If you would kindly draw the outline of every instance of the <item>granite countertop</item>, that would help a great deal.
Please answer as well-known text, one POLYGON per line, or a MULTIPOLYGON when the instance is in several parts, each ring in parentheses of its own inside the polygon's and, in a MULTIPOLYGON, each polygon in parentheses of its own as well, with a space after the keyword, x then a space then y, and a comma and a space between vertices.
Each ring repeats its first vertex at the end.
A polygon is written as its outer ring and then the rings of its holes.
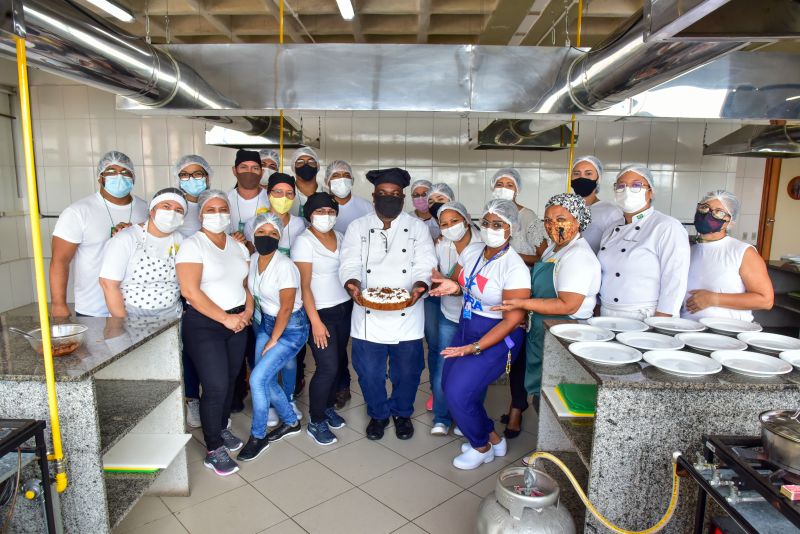
MULTIPOLYGON (((620 388, 686 389, 699 390, 740 389, 771 391, 790 389, 800 389, 800 373, 795 369, 789 374, 766 378, 756 378, 732 372, 724 368, 717 374, 698 377, 685 377, 664 372, 642 360, 636 363, 617 366, 598 365, 579 357, 573 357, 596 380, 599 387, 620 388)), ((569 323, 585 323, 585 321, 569 320, 547 320, 543 323, 548 329, 556 324, 569 323)), ((571 342, 554 336, 567 351, 571 342)), ((688 347, 684 347, 682 351, 695 352, 688 347)), ((697 354, 709 356, 698 352, 697 354)))
MULTIPOLYGON (((78 317, 69 321, 88 326, 83 345, 69 356, 53 357, 56 381, 71 381, 84 380, 106 366, 177 324, 179 319, 134 318, 124 319, 78 317)), ((32 349, 27 339, 20 335, 9 331, 7 327, 12 326, 27 331, 39 328, 39 318, 29 317, 0 315, 0 380, 26 381, 31 380, 44 381, 45 376, 43 356, 32 349)))
POLYGON ((800 265, 787 261, 771 260, 767 262, 767 266, 770 268, 776 269, 796 274, 800 274, 800 265))

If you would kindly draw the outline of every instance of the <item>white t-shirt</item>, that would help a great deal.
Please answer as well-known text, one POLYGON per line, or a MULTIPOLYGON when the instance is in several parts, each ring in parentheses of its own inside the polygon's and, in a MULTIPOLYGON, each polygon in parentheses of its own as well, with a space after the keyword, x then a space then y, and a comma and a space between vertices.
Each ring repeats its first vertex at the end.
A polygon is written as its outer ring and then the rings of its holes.
POLYGON ((202 264, 202 272, 200 288, 208 298, 224 310, 229 310, 244 305, 246 301, 246 294, 243 283, 248 273, 248 252, 245 246, 237 242, 231 236, 226 236, 226 242, 224 250, 218 247, 202 232, 198 232, 184 240, 178 252, 176 263, 197 263, 202 264))
POLYGON ((519 210, 519 228, 512 236, 510 242, 511 246, 518 254, 531 255, 535 255, 536 249, 547 238, 546 233, 542 222, 534 211, 524 207, 519 210))
POLYGON ((182 236, 177 232, 165 237, 160 238, 150 234, 145 237, 145 231, 143 226, 136 224, 121 231, 111 240, 107 242, 104 249, 102 266, 98 277, 122 282, 121 286, 130 282, 131 269, 130 264, 133 259, 139 243, 144 242, 146 255, 156 258, 166 259, 175 254, 183 240, 182 236))
POLYGON ((258 273, 258 252, 251 255, 248 282, 249 289, 259 303, 262 313, 275 317, 280 309, 280 290, 290 288, 296 288, 295 297, 292 312, 298 311, 302 306, 299 271, 293 262, 286 256, 279 253, 274 255, 263 272, 258 273))
POLYGON ((553 273, 553 282, 556 292, 565 292, 581 294, 585 297, 578 311, 569 317, 576 319, 585 319, 592 316, 596 303, 596 297, 601 285, 601 265, 587 241, 583 237, 579 236, 558 252, 554 252, 555 244, 551 244, 544 253, 540 261, 556 263, 553 273))
POLYGON ((99 317, 106 317, 110 315, 107 309, 103 292, 98 280, 102 262, 102 249, 110 237, 111 228, 121 222, 140 223, 148 219, 148 206, 142 199, 134 196, 132 204, 121 206, 105 201, 99 191, 68 206, 59 217, 52 235, 78 245, 73 261, 74 291, 75 312, 85 315, 99 317))
POLYGON ((305 232, 307 228, 305 219, 290 214, 290 219, 283 231, 279 243, 279 252, 288 257, 292 257, 291 253, 294 244, 298 237, 305 232))
POLYGON ((339 209, 334 229, 344 235, 350 223, 356 219, 373 212, 374 210, 373 204, 363 198, 353 195, 347 203, 339 205, 339 209))
POLYGON ((228 193, 230 208, 231 221, 228 234, 240 231, 244 232, 245 224, 256 216, 257 214, 264 213, 269 210, 269 200, 265 189, 261 189, 258 195, 250 199, 245 199, 240 196, 237 189, 233 188, 228 193))
POLYGON ((599 200, 590 206, 589 206, 592 218, 591 222, 587 229, 581 233, 582 237, 588 242, 595 254, 599 251, 601 241, 604 234, 608 229, 624 223, 624 215, 621 209, 615 203, 599 200))
POLYGON ((522 259, 513 248, 509 248, 506 253, 487 264, 487 260, 482 256, 484 248, 483 243, 476 243, 467 247, 459 257, 458 262, 462 269, 458 280, 464 291, 464 300, 470 304, 471 312, 486 317, 498 319, 502 318, 502 312, 489 310, 492 306, 502 305, 502 294, 504 290, 523 289, 531 290, 531 272, 522 259), (474 278, 470 287, 466 287, 466 278, 473 275, 474 267, 474 278))
POLYGON ((298 236, 291 249, 291 258, 296 263, 311 263, 312 268, 311 287, 315 303, 315 308, 319 310, 329 308, 347 301, 351 299, 339 280, 339 271, 341 244, 343 237, 339 232, 335 232, 337 245, 336 251, 332 252, 324 246, 310 230, 306 231, 298 236))
POLYGON ((177 231, 184 237, 189 237, 201 229, 201 222, 199 214, 199 205, 195 202, 187 201, 187 208, 182 226, 177 231))
MULTIPOLYGON (((435 245, 439 271, 446 277, 450 277, 458 262, 458 254, 454 243, 443 236, 435 245)), ((443 296, 440 301, 440 308, 445 318, 453 322, 459 322, 463 303, 463 296, 443 296)), ((465 250, 471 245, 477 243, 482 243, 479 231, 473 226, 471 229, 471 239, 465 250)))

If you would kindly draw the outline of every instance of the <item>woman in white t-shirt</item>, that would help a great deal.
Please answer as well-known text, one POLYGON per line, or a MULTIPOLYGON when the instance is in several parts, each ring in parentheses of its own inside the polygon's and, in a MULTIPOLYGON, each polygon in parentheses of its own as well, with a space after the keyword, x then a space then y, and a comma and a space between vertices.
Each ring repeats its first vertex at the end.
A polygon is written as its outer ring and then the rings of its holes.
POLYGON ((291 402, 291 398, 278 383, 277 377, 288 361, 294 358, 298 351, 307 342, 309 330, 308 320, 301 301, 300 276, 297 268, 289 258, 277 251, 284 227, 280 218, 272 213, 257 215, 254 221, 254 245, 257 252, 251 257, 248 284, 256 304, 256 313, 254 327, 256 334, 255 352, 256 362, 249 379, 253 413, 250 438, 238 456, 238 460, 247 461, 255 459, 267 448, 270 442, 277 441, 286 436, 300 432, 300 422, 291 402), (267 434, 269 405, 274 407, 282 423, 267 434))
POLYGON ((495 432, 493 421, 486 413, 483 402, 488 386, 510 369, 513 360, 518 356, 525 334, 520 325, 525 315, 520 309, 503 312, 491 310, 505 300, 523 298, 530 294, 530 273, 524 262, 509 244, 512 234, 518 230, 518 209, 513 202, 505 200, 492 200, 487 206, 480 221, 483 244, 473 244, 463 251, 453 272, 449 278, 434 270, 432 294, 436 296, 454 295, 462 291, 464 300, 459 327, 450 345, 441 352, 445 359, 442 375, 442 386, 450 413, 463 434, 469 442, 462 447, 462 454, 453 459, 453 465, 460 469, 473 469, 507 453, 506 441, 495 432))
POLYGON ((202 387, 200 414, 207 451, 204 465, 222 477, 237 472, 238 466, 227 454, 242 447, 242 442, 227 429, 236 378, 243 364, 247 341, 247 329, 253 314, 253 299, 247 286, 248 254, 246 247, 226 234, 230 223, 230 209, 227 194, 219 190, 205 190, 198 198, 202 227, 201 231, 184 240, 178 252, 176 269, 181 291, 187 303, 183 317, 181 333, 184 347, 195 367, 202 387))

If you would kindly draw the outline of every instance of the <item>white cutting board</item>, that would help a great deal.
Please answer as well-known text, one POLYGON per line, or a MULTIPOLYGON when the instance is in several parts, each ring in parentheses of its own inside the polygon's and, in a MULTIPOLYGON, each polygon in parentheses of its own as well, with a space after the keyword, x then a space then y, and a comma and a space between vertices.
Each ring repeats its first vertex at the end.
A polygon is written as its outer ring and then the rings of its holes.
POLYGON ((127 434, 103 456, 103 469, 166 469, 191 438, 192 434, 127 434))

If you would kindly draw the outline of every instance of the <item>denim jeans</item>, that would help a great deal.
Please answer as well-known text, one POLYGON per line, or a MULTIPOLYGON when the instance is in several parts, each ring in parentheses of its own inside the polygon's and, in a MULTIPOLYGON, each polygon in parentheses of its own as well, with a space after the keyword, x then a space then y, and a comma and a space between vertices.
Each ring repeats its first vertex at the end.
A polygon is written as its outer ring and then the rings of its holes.
MULTIPOLYGON (((263 317, 270 317, 263 313, 261 323, 257 323, 253 322, 254 341, 252 354, 248 359, 248 363, 252 372, 256 364, 255 362, 260 359, 262 351, 268 341, 274 326, 274 316, 267 320, 263 317), (266 335, 260 335, 264 330, 264 321, 269 321, 271 318, 272 322, 266 335)), ((293 400, 297 370, 297 358, 295 357, 287 361, 279 373, 280 381, 279 383, 290 402, 293 400)))
MULTIPOLYGON (((267 429, 268 410, 271 404, 276 410, 281 420, 288 425, 295 425, 299 421, 290 404, 290 398, 277 382, 277 376, 289 360, 294 360, 299 349, 308 340, 309 324, 305 311, 301 308, 290 316, 287 326, 275 346, 262 356, 260 352, 266 344, 272 333, 275 323, 275 317, 264 314, 260 324, 261 328, 256 334, 256 344, 258 352, 256 354, 256 364, 249 378, 253 408, 251 435, 260 439, 266 437, 267 429)), ((295 382, 291 382, 292 389, 295 382)))
POLYGON ((452 341, 458 329, 458 323, 449 320, 441 315, 438 322, 439 330, 439 353, 434 357, 430 352, 428 357, 429 372, 431 387, 434 399, 433 406, 433 424, 441 423, 449 427, 452 423, 452 418, 447 407, 447 402, 442 387, 442 372, 444 360, 441 354, 441 350, 453 345, 452 341))

